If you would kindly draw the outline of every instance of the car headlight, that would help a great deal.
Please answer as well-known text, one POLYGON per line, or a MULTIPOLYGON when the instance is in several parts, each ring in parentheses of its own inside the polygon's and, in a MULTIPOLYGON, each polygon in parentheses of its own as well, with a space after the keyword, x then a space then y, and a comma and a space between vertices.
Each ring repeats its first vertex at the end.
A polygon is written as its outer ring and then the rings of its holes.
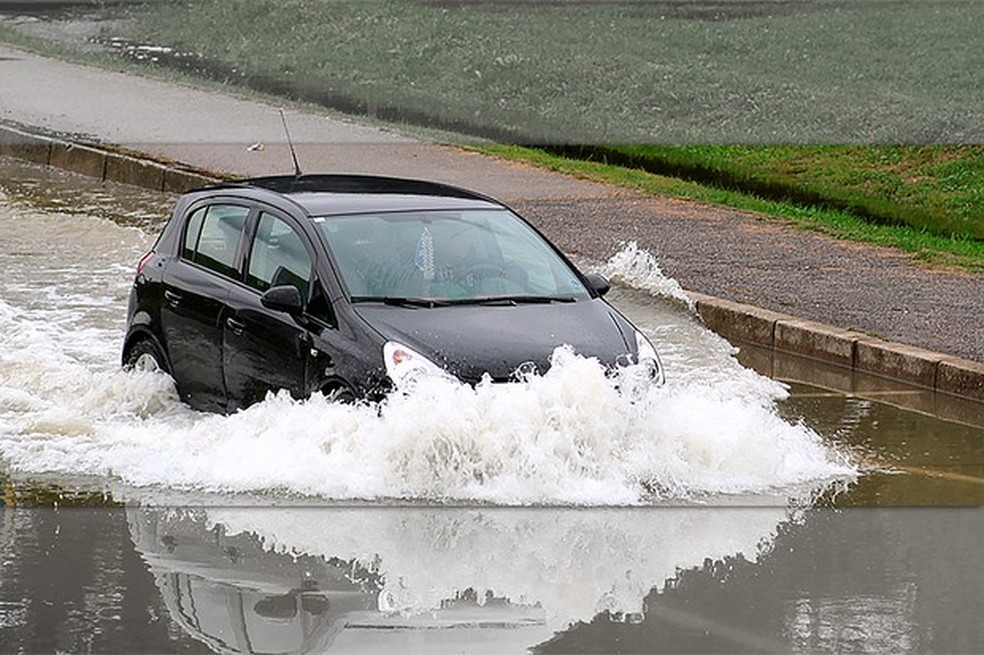
POLYGON ((383 345, 383 356, 386 372, 397 388, 404 388, 422 378, 434 376, 447 378, 451 377, 447 372, 416 351, 397 342, 389 341, 383 345))
POLYGON ((644 366, 649 370, 649 374, 653 384, 661 387, 665 382, 665 375, 661 361, 655 348, 649 340, 638 328, 635 332, 638 356, 638 363, 644 366))

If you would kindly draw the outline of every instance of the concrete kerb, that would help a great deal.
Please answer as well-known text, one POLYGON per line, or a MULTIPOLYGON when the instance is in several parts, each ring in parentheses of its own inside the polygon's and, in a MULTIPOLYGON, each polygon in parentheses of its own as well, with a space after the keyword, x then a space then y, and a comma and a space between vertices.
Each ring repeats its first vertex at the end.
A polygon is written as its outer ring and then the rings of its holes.
POLYGON ((107 153, 101 150, 69 142, 54 141, 50 144, 49 153, 49 165, 73 172, 105 180, 107 153))
POLYGON ((972 361, 955 358, 945 358, 938 363, 935 389, 963 397, 972 398, 984 403, 984 364, 972 361))
MULTIPOLYGON (((888 342, 860 333, 814 322, 778 312, 694 292, 687 293, 697 304, 697 311, 706 326, 727 339, 749 343, 813 359, 958 396, 984 402, 984 364, 898 343, 888 342)), ((0 124, 0 155, 57 167, 109 181, 137 186, 157 191, 178 193, 217 182, 224 178, 211 172, 157 160, 93 144, 77 144, 0 124)))
POLYGON ((220 181, 222 177, 209 172, 178 164, 158 161, 137 153, 131 153, 96 144, 76 143, 6 125, 0 124, 0 155, 16 158, 67 170, 103 180, 136 186, 153 190, 179 193, 220 181))
POLYGON ((957 358, 909 345, 881 340, 862 333, 843 329, 748 305, 692 292, 687 293, 697 303, 697 311, 706 326, 729 340, 748 343, 837 365, 845 369, 866 373, 978 401, 984 403, 984 364, 957 358))
POLYGON ((0 156, 12 157, 40 164, 48 165, 50 158, 51 139, 46 138, 27 133, 0 125, 0 156))

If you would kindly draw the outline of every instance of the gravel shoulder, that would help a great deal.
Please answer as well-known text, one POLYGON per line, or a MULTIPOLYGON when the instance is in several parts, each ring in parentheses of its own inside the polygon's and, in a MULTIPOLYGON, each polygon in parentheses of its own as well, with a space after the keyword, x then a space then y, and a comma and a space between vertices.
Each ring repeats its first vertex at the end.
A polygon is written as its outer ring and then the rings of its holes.
POLYGON ((599 260, 616 251, 620 242, 633 240, 656 257, 665 273, 677 279, 684 288, 927 349, 984 363, 984 275, 930 271, 913 265, 906 254, 890 249, 836 240, 750 214, 668 198, 634 197, 567 200, 517 200, 513 203, 567 251, 599 260))

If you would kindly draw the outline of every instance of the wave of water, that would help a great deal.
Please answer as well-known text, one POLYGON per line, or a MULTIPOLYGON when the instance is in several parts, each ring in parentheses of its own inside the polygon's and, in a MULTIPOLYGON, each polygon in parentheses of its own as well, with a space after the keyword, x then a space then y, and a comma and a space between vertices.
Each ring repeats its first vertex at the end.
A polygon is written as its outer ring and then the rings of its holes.
POLYGON ((639 247, 637 242, 631 241, 624 244, 621 249, 600 267, 600 272, 612 282, 651 293, 657 296, 679 301, 694 311, 696 306, 683 289, 677 280, 665 274, 654 256, 647 251, 639 247))
POLYGON ((517 386, 481 385, 475 388, 445 380, 427 380, 410 395, 395 395, 379 406, 346 406, 329 403, 319 396, 299 402, 282 393, 230 417, 193 412, 178 402, 167 376, 96 368, 59 348, 57 330, 47 335, 20 320, 7 304, 0 304, 3 424, 0 449, 11 468, 27 473, 58 472, 117 478, 136 486, 155 485, 226 492, 278 492, 334 498, 419 498, 443 500, 476 500, 512 504, 543 503, 630 504, 654 497, 677 498, 710 494, 760 492, 850 474, 853 470, 810 429, 781 420, 763 389, 746 388, 743 395, 724 396, 710 384, 670 382, 635 402, 620 395, 597 362, 560 349, 552 369, 517 386))
POLYGON ((281 492, 337 499, 405 498, 484 501, 500 504, 632 504, 651 498, 678 498, 710 494, 764 492, 850 473, 850 467, 833 459, 819 436, 802 426, 786 423, 769 409, 737 399, 724 400, 687 388, 659 390, 634 403, 618 394, 597 363, 560 351, 549 373, 518 386, 481 385, 477 388, 438 379, 421 385, 412 395, 395 395, 380 406, 340 406, 316 397, 299 403, 283 393, 233 416, 210 416, 182 410, 163 376, 120 373, 89 378, 86 387, 53 402, 22 394, 18 404, 25 409, 0 439, 5 458, 16 470, 120 477, 126 483, 236 492, 281 492))
POLYGON ((120 480, 129 485, 339 499, 414 499, 522 504, 620 505, 722 494, 762 493, 823 482, 855 473, 852 465, 809 428, 783 420, 774 409, 785 388, 736 364, 730 345, 701 327, 687 311, 656 302, 658 310, 639 304, 660 288, 677 297, 673 281, 661 282, 650 255, 631 247, 606 264, 609 275, 637 281, 643 266, 646 292, 615 289, 611 297, 633 308, 633 317, 661 349, 669 378, 667 385, 633 401, 621 396, 596 361, 559 349, 552 369, 519 385, 480 385, 476 388, 445 380, 430 380, 408 395, 394 395, 381 405, 342 406, 316 396, 300 403, 281 393, 232 416, 203 415, 180 404, 167 376, 119 371, 118 356, 130 269, 148 242, 148 234, 103 220, 84 221, 84 231, 48 230, 43 241, 30 231, 46 229, 0 214, 0 223, 20 236, 9 241, 17 274, 5 276, 0 303, 0 461, 17 474, 85 475, 120 480), (77 256, 80 242, 96 259, 66 266, 67 252, 77 256))

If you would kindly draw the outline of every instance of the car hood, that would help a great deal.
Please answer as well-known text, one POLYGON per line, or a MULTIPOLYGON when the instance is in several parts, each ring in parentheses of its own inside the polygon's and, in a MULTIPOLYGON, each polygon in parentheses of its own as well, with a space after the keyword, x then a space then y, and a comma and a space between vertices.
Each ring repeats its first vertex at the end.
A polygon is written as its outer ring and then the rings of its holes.
POLYGON ((550 356, 558 346, 569 345, 580 355, 596 358, 605 365, 613 364, 619 356, 634 351, 631 327, 614 309, 601 299, 566 303, 496 306, 457 305, 429 308, 411 308, 368 303, 354 305, 356 313, 388 340, 397 341, 421 353, 462 380, 476 382, 487 372, 498 381, 509 379, 520 365, 533 361, 540 373, 548 370, 550 356))

